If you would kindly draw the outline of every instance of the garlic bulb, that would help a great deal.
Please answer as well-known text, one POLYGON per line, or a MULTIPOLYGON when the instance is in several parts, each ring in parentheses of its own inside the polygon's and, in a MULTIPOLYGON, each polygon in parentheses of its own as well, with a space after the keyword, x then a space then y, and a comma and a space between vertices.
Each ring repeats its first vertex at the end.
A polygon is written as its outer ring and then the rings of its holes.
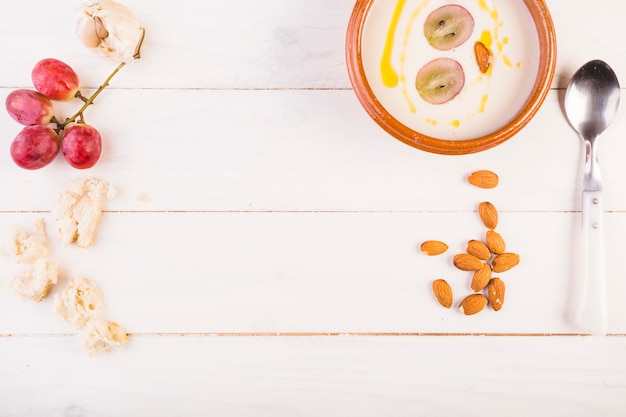
POLYGON ((76 23, 76 34, 83 44, 89 48, 95 49, 106 57, 115 61, 128 63, 135 59, 139 58, 139 51, 145 32, 136 19, 127 7, 112 0, 88 0, 81 8, 76 23))

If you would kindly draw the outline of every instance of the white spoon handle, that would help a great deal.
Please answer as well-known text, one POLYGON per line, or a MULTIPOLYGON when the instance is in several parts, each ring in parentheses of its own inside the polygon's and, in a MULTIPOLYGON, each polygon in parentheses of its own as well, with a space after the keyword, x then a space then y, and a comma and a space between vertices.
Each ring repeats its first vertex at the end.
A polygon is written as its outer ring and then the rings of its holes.
POLYGON ((606 289, 605 276, 603 229, 603 196, 602 191, 583 191, 582 212, 583 265, 582 298, 578 318, 578 322, 581 327, 595 335, 606 335, 607 329, 606 289))

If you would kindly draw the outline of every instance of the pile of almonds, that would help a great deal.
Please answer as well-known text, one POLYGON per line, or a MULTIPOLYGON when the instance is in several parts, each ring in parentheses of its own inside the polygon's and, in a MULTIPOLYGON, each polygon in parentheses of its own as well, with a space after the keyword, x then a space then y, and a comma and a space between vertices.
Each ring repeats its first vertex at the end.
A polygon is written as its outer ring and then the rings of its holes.
MULTIPOLYGON (((487 229, 484 241, 472 239, 468 241, 465 253, 458 254, 453 257, 453 265, 460 270, 472 272, 472 277, 470 286, 473 293, 465 297, 459 304, 459 309, 466 315, 471 315, 480 312, 489 304, 494 311, 499 311, 502 307, 504 301, 505 289, 504 281, 498 277, 493 277, 493 273, 502 273, 518 265, 520 258, 518 254, 511 252, 506 252, 506 244, 501 235, 495 231, 498 223, 498 212, 495 206, 490 202, 485 201, 478 204, 478 213, 481 220, 487 229)), ((445 279, 436 279, 432 284, 433 294, 440 304, 446 308, 450 308, 453 303, 453 293, 450 285, 445 279)), ((498 176, 491 171, 481 170, 471 174, 467 179, 470 184, 482 188, 495 188, 498 184, 498 176)), ((422 243, 419 248, 423 253, 430 256, 439 255, 447 251, 448 245, 443 242, 435 240, 430 240, 422 243)))

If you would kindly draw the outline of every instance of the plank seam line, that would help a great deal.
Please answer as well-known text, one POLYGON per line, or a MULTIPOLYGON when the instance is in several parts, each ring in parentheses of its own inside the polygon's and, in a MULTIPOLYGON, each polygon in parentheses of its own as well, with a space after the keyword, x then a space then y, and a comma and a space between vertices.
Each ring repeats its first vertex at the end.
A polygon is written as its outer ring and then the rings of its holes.
MULTIPOLYGON (((409 214, 467 214, 476 213, 476 210, 420 210, 416 211, 410 210, 177 210, 163 209, 161 210, 104 210, 103 213, 116 214, 138 214, 161 213, 163 214, 172 213, 176 214, 181 213, 204 213, 209 214, 214 213, 219 214, 223 213, 244 214, 279 214, 283 213, 306 214, 409 214)), ((512 214, 516 213, 539 214, 580 214, 581 210, 499 210, 500 213, 507 213, 512 214)), ((51 214, 50 210, 0 210, 0 214, 51 214)), ((604 214, 625 214, 626 210, 605 210, 604 214)))
MULTIPOLYGON (((261 337, 265 338, 272 337, 280 338, 301 337, 340 338, 344 337, 379 338, 397 338, 442 337, 594 337, 589 334, 581 333, 525 333, 521 332, 515 333, 479 332, 457 333, 443 333, 431 332, 407 333, 362 332, 128 332, 129 337, 230 337, 234 338, 243 337, 261 337)), ((75 337, 76 333, 46 333, 36 334, 37 333, 26 334, 8 333, 10 334, 0 334, 0 338, 35 338, 58 337, 75 337)), ((618 333, 606 334, 606 337, 626 337, 626 334, 618 333)))

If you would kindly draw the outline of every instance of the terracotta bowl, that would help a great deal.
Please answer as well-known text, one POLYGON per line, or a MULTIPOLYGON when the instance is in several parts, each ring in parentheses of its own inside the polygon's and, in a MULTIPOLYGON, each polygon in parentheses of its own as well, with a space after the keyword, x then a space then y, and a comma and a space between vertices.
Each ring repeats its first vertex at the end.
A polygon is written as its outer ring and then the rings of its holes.
POLYGON ((346 39, 346 57, 349 76, 356 96, 369 115, 389 134, 407 144, 421 150, 439 154, 458 155, 483 151, 503 143, 521 130, 538 111, 550 89, 556 65, 556 37, 552 20, 544 0, 478 0, 474 3, 476 24, 464 50, 460 47, 447 51, 430 51, 428 41, 422 40, 424 23, 419 20, 421 15, 426 15, 435 8, 454 3, 437 0, 357 0, 348 27, 346 39), (470 79, 466 79, 464 89, 449 103, 434 105, 420 101, 415 85, 416 68, 422 55, 426 61, 437 55, 456 58, 455 53, 464 59, 464 67, 473 72, 470 79), (384 43, 391 66, 406 66, 407 55, 412 53, 415 65, 400 72, 400 80, 404 79, 404 87, 381 87, 381 62, 375 60, 385 55, 380 49, 384 43), (471 45, 486 36, 490 43, 492 71, 481 74, 471 45), (519 10, 510 12, 508 20, 497 21, 511 5, 527 10, 527 24, 518 23, 519 10), (481 109, 470 103, 472 94, 484 97, 481 109), (525 53, 534 56, 527 61, 508 58, 504 53, 514 56, 525 53), (517 36, 507 37, 506 31, 517 24, 517 36), (493 26, 482 27, 477 23, 480 18, 487 22, 493 18, 493 26), (525 82, 527 86, 521 96, 513 89, 525 82), (514 98, 518 102, 510 108, 497 103, 512 102, 514 98), (421 107, 412 113, 403 107, 421 107), (432 117, 428 114, 431 110, 440 116, 432 117), (527 81, 515 82, 518 75, 527 81), (490 117, 490 122, 480 121, 484 117, 490 117), (517 94, 512 98, 507 98, 505 94, 517 94), (484 111, 485 103, 493 105, 484 111), (396 57, 395 63, 391 62, 393 52, 396 57), (533 43, 529 50, 524 43, 533 43), (413 118, 422 122, 413 123, 413 118))

